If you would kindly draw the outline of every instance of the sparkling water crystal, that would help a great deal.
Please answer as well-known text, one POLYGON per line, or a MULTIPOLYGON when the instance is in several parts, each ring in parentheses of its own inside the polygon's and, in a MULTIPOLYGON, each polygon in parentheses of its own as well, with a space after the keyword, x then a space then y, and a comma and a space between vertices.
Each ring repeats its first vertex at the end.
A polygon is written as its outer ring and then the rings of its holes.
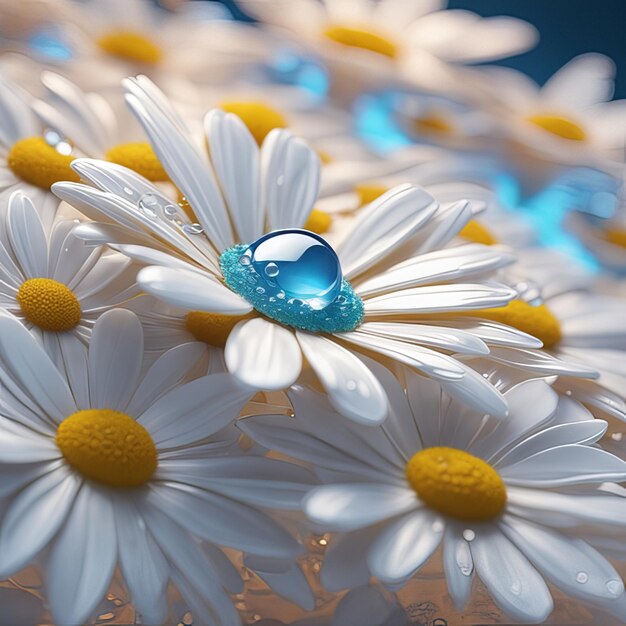
POLYGON ((319 236, 309 231, 297 229, 275 231, 265 235, 254 242, 247 248, 240 259, 241 265, 250 265, 264 283, 266 295, 281 298, 287 298, 293 304, 305 303, 315 310, 325 309, 339 295, 342 284, 342 274, 338 257, 332 248, 319 236))

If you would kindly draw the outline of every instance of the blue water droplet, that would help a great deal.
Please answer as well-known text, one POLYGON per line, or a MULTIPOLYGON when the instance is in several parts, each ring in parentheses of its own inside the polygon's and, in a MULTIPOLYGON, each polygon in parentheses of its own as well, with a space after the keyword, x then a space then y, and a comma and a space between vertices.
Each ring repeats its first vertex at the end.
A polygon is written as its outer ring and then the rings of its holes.
POLYGON ((265 281, 266 293, 280 297, 283 291, 286 298, 294 300, 294 303, 304 302, 314 310, 321 310, 334 301, 341 291, 342 275, 340 264, 337 256, 333 249, 319 236, 306 230, 292 229, 277 231, 264 235, 249 246, 242 257, 247 257, 261 279, 265 281))

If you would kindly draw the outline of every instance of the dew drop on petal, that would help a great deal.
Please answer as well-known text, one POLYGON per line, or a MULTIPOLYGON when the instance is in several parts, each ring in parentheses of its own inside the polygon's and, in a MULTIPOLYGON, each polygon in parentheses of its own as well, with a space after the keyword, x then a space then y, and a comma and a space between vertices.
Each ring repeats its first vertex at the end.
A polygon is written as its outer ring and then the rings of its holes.
POLYGON ((183 225, 182 229, 186 234, 193 235, 197 235, 203 233, 203 228, 200 224, 196 223, 188 224, 183 225))
POLYGON ((158 207, 158 199, 154 194, 150 193, 146 193, 141 196, 138 203, 138 207, 141 212, 148 217, 154 220, 157 216, 156 208, 158 207))
POLYGON ((294 305, 305 303, 313 309, 320 310, 329 305, 340 294, 342 283, 342 274, 338 257, 332 248, 319 236, 306 230, 290 229, 275 231, 263 236, 249 246, 240 260, 247 257, 260 278, 266 281, 269 277, 272 281, 266 285, 266 291, 279 298, 286 298, 294 305))
POLYGON ((610 579, 606 584, 607 589, 610 594, 616 596, 620 596, 624 590, 624 586, 621 580, 615 579, 610 579))
POLYGON ((469 542, 470 542, 474 540, 476 536, 474 531, 470 529, 465 529, 462 534, 464 539, 469 542))
POLYGON ((514 595, 518 595, 521 593, 522 587, 520 581, 516 581, 512 583, 511 587, 511 591, 514 595))
POLYGON ((585 584, 588 580, 588 575, 585 571, 581 571, 576 574, 576 581, 581 584, 585 584))

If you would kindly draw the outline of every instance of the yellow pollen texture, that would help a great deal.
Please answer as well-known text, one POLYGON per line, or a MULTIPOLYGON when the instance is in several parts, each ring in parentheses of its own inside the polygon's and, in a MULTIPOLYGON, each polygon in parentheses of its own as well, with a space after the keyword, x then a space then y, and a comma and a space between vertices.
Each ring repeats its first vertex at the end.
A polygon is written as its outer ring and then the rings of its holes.
POLYGON ((406 468, 407 479, 421 500, 429 507, 443 514, 463 520, 472 521, 482 521, 494 518, 503 513, 507 500, 506 487, 498 473, 486 462, 462 450, 445 447, 432 447, 417 452, 409 461, 406 468))
POLYGON ((197 311, 191 311, 185 316, 186 328, 193 336, 197 340, 216 347, 224 347, 230 333, 236 324, 242 320, 252 318, 251 314, 243 316, 235 316, 197 311))
POLYGON ((17 141, 10 150, 7 157, 8 164, 15 175, 25 182, 44 189, 49 189, 53 183, 64 181, 80 182, 77 174, 71 169, 70 165, 75 157, 71 155, 63 155, 50 145, 41 137, 29 137, 17 141))
POLYGON ((108 409, 89 409, 76 412, 64 420, 58 428, 55 441, 66 461, 85 477, 111 487, 127 488, 140 486, 150 480, 157 466, 157 450, 149 433, 142 425, 126 414, 108 409))
POLYGON ((155 182, 160 182, 169 180, 168 175, 158 159, 151 146, 145 142, 136 142, 117 145, 108 150, 106 154, 107 160, 131 169, 149 180, 155 182))
POLYGON ((160 47, 150 39, 143 34, 132 31, 115 31, 107 34, 101 37, 97 42, 102 50, 111 55, 124 60, 142 63, 153 65, 158 63, 163 58, 163 53, 160 47))
POLYGON ((258 145, 262 144, 264 139, 270 131, 276 128, 286 128, 288 125, 286 118, 278 111, 262 102, 254 101, 228 101, 220 104, 219 107, 226 112, 235 114, 243 121, 256 141, 258 145))
POLYGON ((356 185, 354 190, 358 197, 359 201, 359 206, 363 206, 372 202, 389 190, 389 187, 374 183, 362 183, 357 185, 356 185))
POLYGON ((325 37, 337 43, 347 46, 370 51, 393 59, 397 57, 398 53, 398 49, 394 43, 384 36, 366 29, 336 25, 328 28, 322 33, 325 37))
POLYGON ((332 219, 331 215, 323 211, 317 209, 313 209, 304 225, 304 229, 320 234, 326 233, 330 228, 332 223, 332 219))
POLYGON ((573 121, 561 116, 553 115, 535 115, 528 118, 528 121, 553 134, 562 138, 574 141, 584 141, 586 138, 586 134, 583 128, 573 121))
POLYGON ((59 332, 72 330, 79 322, 81 318, 81 309, 79 301, 74 294, 66 285, 49 278, 34 278, 26 281, 20 286, 17 295, 17 301, 26 319, 43 330, 59 332))
POLYGON ((447 121, 443 115, 435 113, 417 118, 413 122, 415 130, 420 134, 428 135, 431 134, 450 134, 453 130, 453 126, 447 121))
POLYGON ((520 300, 515 300, 503 307, 468 312, 467 315, 484 318, 514 327, 539 339, 543 342, 545 348, 551 348, 557 345, 562 337, 560 325, 557 319, 545 305, 534 306, 520 300))
POLYGON ((459 233, 459 237, 475 243, 486 245, 493 245, 499 242, 497 240, 493 235, 490 230, 475 220, 472 220, 467 223, 459 233))

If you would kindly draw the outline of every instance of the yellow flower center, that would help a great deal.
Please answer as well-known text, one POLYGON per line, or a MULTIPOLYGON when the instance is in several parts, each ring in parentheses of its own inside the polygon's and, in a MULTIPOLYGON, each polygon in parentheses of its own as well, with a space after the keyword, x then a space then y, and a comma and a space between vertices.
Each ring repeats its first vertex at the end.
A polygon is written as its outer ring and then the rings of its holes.
POLYGON ((157 466, 157 452, 154 442, 146 429, 129 416, 123 413, 109 409, 89 409, 76 412, 65 419, 58 428, 55 440, 66 461, 85 477, 111 487, 137 487, 149 481, 157 466))
POLYGON ((397 46, 388 38, 381 34, 367 29, 357 28, 339 25, 329 26, 322 34, 327 38, 337 43, 347 46, 370 51, 393 59, 397 57, 398 53, 397 46))
POLYGON ((497 243, 497 240, 487 228, 475 220, 472 220, 467 223, 459 233, 459 237, 475 243, 486 245, 493 245, 497 243))
POLYGON ((362 183, 355 186, 354 192, 357 194, 359 201, 359 206, 363 206, 372 202, 389 190, 389 187, 374 183, 362 183))
POLYGON ((49 278, 34 278, 25 281, 20 287, 17 294, 17 301, 26 319, 43 330, 60 332, 72 330, 79 322, 81 318, 81 309, 79 301, 74 294, 66 285, 49 278))
POLYGON ((101 49, 110 55, 119 58, 129 61, 154 65, 161 61, 163 54, 162 49, 150 39, 144 35, 140 33, 132 31, 115 31, 102 36, 97 42, 101 49))
POLYGON ((545 305, 534 306, 520 300, 515 300, 503 307, 467 312, 467 315, 489 319, 516 328, 541 340, 546 348, 551 348, 557 345, 562 337, 559 321, 545 305))
POLYGON ((450 122, 442 115, 437 113, 432 113, 432 114, 417 118, 413 122, 415 130, 420 134, 426 135, 439 134, 449 134, 453 132, 454 128, 450 122))
POLYGON ((270 131, 276 128, 286 128, 288 125, 286 118, 278 111, 262 102, 254 101, 228 101, 220 104, 219 107, 226 112, 235 114, 243 121, 256 141, 258 145, 262 144, 264 139, 270 131))
POLYGON ((143 142, 136 142, 117 145, 109 149, 106 154, 107 160, 126 167, 136 172, 151 181, 156 182, 160 182, 169 180, 168 176, 149 143, 143 142))
POLYGON ((626 230, 618 229, 607 229, 605 233, 605 239, 610 243, 617 246, 621 247, 626 248, 626 230))
POLYGON ((475 521, 489 520, 501 514, 505 508, 507 497, 505 484, 495 469, 484 461, 462 450, 445 447, 432 447, 417 452, 409 461, 406 468, 407 479, 421 500, 429 507, 439 512, 462 520, 475 521))
POLYGON ((330 229, 332 223, 332 219, 331 215, 323 211, 317 209, 313 209, 304 225, 304 229, 311 231, 318 234, 322 234, 326 232, 330 229))
POLYGON ((251 318, 254 315, 248 314, 243 316, 235 315, 234 316, 198 311, 191 311, 186 314, 185 321, 186 328, 194 337, 198 341, 200 341, 216 347, 224 347, 230 333, 236 324, 242 320, 251 318))
POLYGON ((71 155, 62 154, 40 137, 29 137, 17 141, 10 150, 7 157, 8 165, 16 176, 28 183, 46 190, 54 183, 61 181, 80 182, 79 176, 71 169, 70 165, 75 157, 71 155))
POLYGON ((327 165, 333 162, 333 158, 332 157, 327 151, 319 149, 316 150, 316 151, 322 165, 327 165))
POLYGON ((553 134, 562 138, 574 141, 584 141, 586 138, 586 134, 583 128, 573 121, 564 117, 556 115, 536 115, 528 117, 528 121, 553 134))

